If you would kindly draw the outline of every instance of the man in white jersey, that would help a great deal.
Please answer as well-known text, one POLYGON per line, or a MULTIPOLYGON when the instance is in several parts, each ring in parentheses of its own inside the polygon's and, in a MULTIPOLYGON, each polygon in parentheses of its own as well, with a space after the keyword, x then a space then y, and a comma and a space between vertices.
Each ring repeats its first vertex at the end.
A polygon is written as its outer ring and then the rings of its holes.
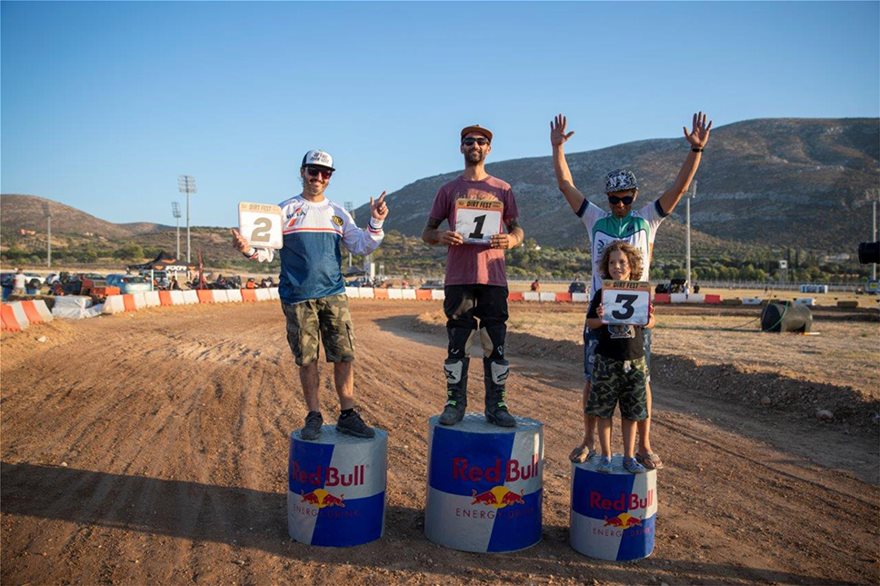
MULTIPOLYGON (((636 247, 643 256, 643 270, 641 280, 648 280, 656 230, 664 218, 671 214, 690 184, 700 164, 703 150, 708 141, 712 122, 706 122, 706 115, 701 112, 693 115, 693 129, 682 128, 690 149, 672 186, 656 200, 635 211, 631 209, 638 195, 637 181, 633 171, 618 168, 607 175, 605 188, 611 212, 606 212, 587 200, 575 185, 565 157, 563 144, 573 135, 573 131, 566 133, 567 121, 564 115, 557 115, 551 123, 551 144, 558 187, 573 210, 584 224, 590 237, 593 275, 592 292, 601 288, 601 275, 597 265, 607 244, 616 240, 626 241, 636 247)), ((638 461, 651 469, 662 467, 662 461, 650 446, 650 423, 652 403, 650 382, 647 387, 647 401, 648 417, 638 424, 639 436, 638 461)), ((584 413, 585 435, 582 444, 574 449, 569 457, 573 460, 581 462, 595 454, 593 439, 596 418, 584 413)), ((582 401, 585 407, 590 395, 593 358, 596 340, 586 327, 584 332, 585 352, 584 366, 586 382, 582 401)), ((645 354, 650 369, 650 351, 651 337, 647 330, 645 337, 645 354)))
MULTIPOLYGON (((327 199, 324 194, 334 170, 332 157, 324 151, 310 149, 303 158, 300 170, 303 192, 280 203, 283 225, 283 247, 280 252, 281 266, 279 285, 279 295, 287 322, 287 340, 299 369, 299 376, 308 412, 300 436, 306 440, 316 440, 321 432, 323 420, 320 410, 318 360, 320 345, 324 347, 327 362, 333 363, 335 386, 341 410, 336 429, 345 434, 367 438, 374 437, 374 431, 365 424, 354 408, 353 384, 354 336, 341 268, 341 245, 357 255, 365 255, 374 251, 384 238, 383 222, 388 213, 384 191, 375 201, 370 197, 371 217, 367 230, 358 228, 348 212, 340 205, 327 199)), ((269 263, 274 257, 274 250, 253 248, 238 231, 233 229, 233 245, 248 258, 269 263)))

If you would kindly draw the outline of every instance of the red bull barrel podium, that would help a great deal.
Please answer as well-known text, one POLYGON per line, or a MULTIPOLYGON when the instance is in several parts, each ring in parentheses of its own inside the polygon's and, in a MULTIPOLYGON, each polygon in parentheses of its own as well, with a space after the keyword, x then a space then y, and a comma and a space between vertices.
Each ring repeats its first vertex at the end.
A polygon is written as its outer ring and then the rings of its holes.
POLYGON ((424 534, 433 542, 454 549, 473 552, 509 552, 524 549, 537 544, 541 538, 543 480, 543 425, 535 420, 517 417, 517 428, 504 428, 486 423, 482 414, 468 413, 460 423, 449 427, 438 425, 438 415, 429 419, 428 485, 424 534))
POLYGON ((290 446, 288 476, 288 533, 294 540, 311 545, 344 547, 364 544, 380 538, 383 534, 386 493, 387 433, 375 428, 375 437, 371 439, 357 438, 336 432, 335 426, 325 425, 318 439, 313 441, 301 440, 298 429, 290 435, 290 446))
POLYGON ((614 455, 612 473, 597 472, 595 463, 572 464, 570 527, 570 544, 576 551, 593 558, 616 561, 641 559, 649 556, 654 549, 655 523, 657 508, 656 471, 650 470, 642 474, 632 474, 622 469, 622 455, 614 455))

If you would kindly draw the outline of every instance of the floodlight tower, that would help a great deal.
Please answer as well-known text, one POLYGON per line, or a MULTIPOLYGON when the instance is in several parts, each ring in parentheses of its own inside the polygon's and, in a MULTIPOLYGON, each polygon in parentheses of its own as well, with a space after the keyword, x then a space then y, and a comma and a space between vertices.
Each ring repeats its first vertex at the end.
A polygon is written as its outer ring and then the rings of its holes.
POLYGON ((190 195, 197 192, 195 180, 192 176, 184 175, 180 175, 178 178, 179 191, 186 194, 187 201, 186 210, 187 247, 187 264, 189 264, 191 259, 191 248, 190 225, 190 195))
POLYGON ((51 268, 51 213, 49 207, 48 202, 44 202, 44 214, 47 221, 47 268, 51 268))
MULTIPOLYGON (((874 188, 873 195, 875 196, 872 202, 873 213, 872 220, 872 241, 877 242, 877 215, 878 195, 880 195, 880 190, 874 188)), ((877 263, 872 263, 872 280, 877 281, 877 263)))
POLYGON ((696 197, 697 189, 697 181, 693 180, 692 188, 686 195, 686 269, 686 280, 687 291, 691 292, 693 289, 691 281, 691 216, 690 211, 691 199, 696 197))
POLYGON ((181 216, 181 213, 178 202, 174 201, 172 204, 172 212, 173 216, 176 220, 176 255, 175 259, 179 264, 180 256, 180 231, 179 220, 181 216))

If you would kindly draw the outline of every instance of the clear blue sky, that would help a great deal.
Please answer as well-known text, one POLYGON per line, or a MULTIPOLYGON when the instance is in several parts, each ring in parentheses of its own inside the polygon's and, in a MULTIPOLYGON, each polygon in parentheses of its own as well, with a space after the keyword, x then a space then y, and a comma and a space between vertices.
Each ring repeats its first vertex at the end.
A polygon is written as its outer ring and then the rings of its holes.
POLYGON ((464 124, 481 123, 496 132, 490 161, 549 155, 548 124, 554 113, 565 112, 576 134, 569 151, 591 150, 634 140, 679 136, 694 110, 708 111, 716 126, 748 119, 770 117, 877 117, 880 113, 880 2, 690 3, 250 3, 100 2, 39 3, 2 1, 2 192, 41 195, 113 222, 151 221, 172 225, 171 201, 186 202, 177 189, 177 175, 194 175, 200 192, 191 199, 191 225, 230 226, 237 223, 237 201, 276 202, 299 192, 298 165, 307 148, 322 148, 334 155, 337 170, 327 194, 334 200, 360 205, 383 190, 394 191, 415 180, 461 168, 457 133, 464 124))

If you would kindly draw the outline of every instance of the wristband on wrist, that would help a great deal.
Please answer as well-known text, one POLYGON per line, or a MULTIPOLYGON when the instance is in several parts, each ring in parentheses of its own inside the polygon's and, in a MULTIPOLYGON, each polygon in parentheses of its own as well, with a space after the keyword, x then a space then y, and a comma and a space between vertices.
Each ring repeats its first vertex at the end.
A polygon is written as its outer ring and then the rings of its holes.
POLYGON ((700 153, 703 152, 704 149, 701 147, 692 147, 691 151, 694 152, 700 153))
POLYGON ((242 254, 247 258, 251 258, 256 254, 256 250, 252 246, 247 252, 243 251, 242 254))

